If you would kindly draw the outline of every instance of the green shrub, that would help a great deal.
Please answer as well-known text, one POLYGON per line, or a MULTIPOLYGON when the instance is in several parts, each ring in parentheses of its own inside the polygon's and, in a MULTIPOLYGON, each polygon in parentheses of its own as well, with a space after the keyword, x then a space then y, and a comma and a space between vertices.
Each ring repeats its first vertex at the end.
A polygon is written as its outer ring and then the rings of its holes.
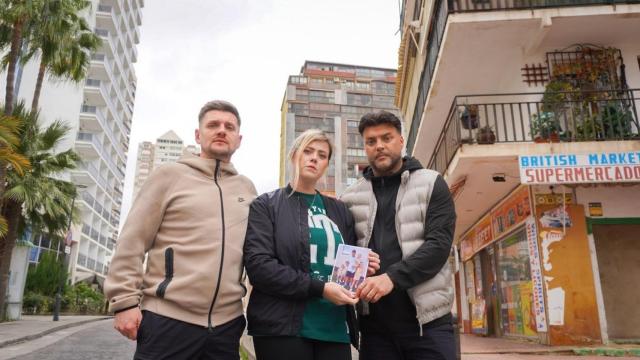
POLYGON ((23 312, 26 314, 44 314, 52 312, 54 302, 54 298, 38 293, 32 292, 30 291, 25 293, 23 300, 23 312))

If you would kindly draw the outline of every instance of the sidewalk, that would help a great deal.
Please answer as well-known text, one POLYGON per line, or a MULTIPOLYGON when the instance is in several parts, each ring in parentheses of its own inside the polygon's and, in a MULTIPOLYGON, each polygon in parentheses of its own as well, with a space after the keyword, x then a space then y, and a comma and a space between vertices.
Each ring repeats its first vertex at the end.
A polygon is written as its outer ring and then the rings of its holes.
POLYGON ((620 356, 640 356, 640 346, 632 344, 624 345, 611 343, 605 345, 601 344, 588 346, 549 346, 525 340, 484 337, 468 334, 461 334, 461 353, 464 355, 479 354, 545 354, 568 355, 597 355, 620 356))
MULTIPOLYGON (((581 355, 640 356, 640 346, 636 345, 621 345, 615 344, 601 345, 597 345, 586 347, 562 346, 549 346, 524 340, 484 337, 468 334, 460 334, 462 355, 516 354, 531 355, 538 354, 569 355, 581 355)), ((250 360, 255 360, 252 338, 245 333, 241 340, 241 345, 244 349, 250 360)), ((353 360, 358 359, 357 353, 354 349, 353 354, 353 360)))
POLYGON ((509 353, 530 354, 555 353, 572 353, 573 347, 569 346, 548 346, 524 340, 509 339, 503 338, 484 337, 470 334, 460 334, 461 346, 461 354, 505 354, 509 353))
POLYGON ((76 316, 60 316, 59 321, 54 322, 51 315, 42 316, 32 315, 23 315, 21 320, 17 321, 0 323, 0 348, 17 343, 32 340, 53 332, 91 322, 109 318, 108 316, 86 316, 82 315, 76 316))

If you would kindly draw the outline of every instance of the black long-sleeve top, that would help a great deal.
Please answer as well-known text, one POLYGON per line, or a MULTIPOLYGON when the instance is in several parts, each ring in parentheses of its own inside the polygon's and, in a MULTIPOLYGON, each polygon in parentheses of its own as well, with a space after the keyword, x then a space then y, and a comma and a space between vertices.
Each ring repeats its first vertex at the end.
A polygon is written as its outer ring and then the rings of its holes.
MULTIPOLYGON (((455 226, 455 207, 446 183, 440 175, 436 179, 426 214, 425 223, 425 242, 412 254, 403 260, 401 250, 395 229, 395 203, 403 171, 414 171, 422 168, 421 164, 415 159, 408 157, 403 160, 403 167, 399 172, 391 176, 375 177, 370 169, 365 170, 365 177, 371 181, 377 204, 377 211, 369 247, 380 255, 381 265, 377 275, 387 273, 394 285, 392 292, 374 304, 370 304, 370 315, 362 317, 361 328, 363 332, 390 332, 400 334, 417 333, 419 329, 415 308, 408 295, 406 290, 432 278, 442 269, 450 254, 455 226)), ((424 326, 436 326, 446 322, 451 322, 451 315, 447 314, 443 317, 435 320, 424 326)))

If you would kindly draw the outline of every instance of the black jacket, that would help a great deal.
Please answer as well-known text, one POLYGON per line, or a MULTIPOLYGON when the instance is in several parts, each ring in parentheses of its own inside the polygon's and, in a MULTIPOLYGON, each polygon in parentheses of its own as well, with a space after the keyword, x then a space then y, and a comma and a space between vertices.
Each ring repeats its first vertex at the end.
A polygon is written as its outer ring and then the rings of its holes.
MULTIPOLYGON (((363 316, 361 322, 362 332, 383 332, 400 333, 419 332, 415 309, 406 290, 432 278, 440 271, 450 255, 455 226, 455 207, 447 185, 441 175, 437 177, 426 214, 425 223, 425 242, 412 254, 403 260, 402 253, 397 237, 395 226, 395 203, 403 171, 411 172, 424 168, 416 158, 404 157, 402 169, 397 173, 389 176, 374 177, 371 167, 364 168, 363 176, 371 183, 377 202, 377 211, 369 247, 380 255, 381 260, 379 274, 386 273, 395 285, 393 291, 375 304, 370 304, 370 316, 363 316)), ((424 325, 428 327, 451 322, 451 314, 424 325)))
MULTIPOLYGON (((310 277, 310 253, 307 203, 296 195, 289 196, 292 190, 289 186, 259 196, 251 204, 244 246, 244 263, 250 281, 253 287, 250 297, 247 311, 248 331, 250 335, 289 336, 297 336, 301 327, 306 300, 322 297, 324 283, 310 277)), ((333 198, 322 196, 327 215, 338 227, 346 244, 355 245, 356 241, 352 217, 346 206, 341 202, 333 198)), ((358 330, 353 307, 345 306, 352 344, 357 345, 358 330)))

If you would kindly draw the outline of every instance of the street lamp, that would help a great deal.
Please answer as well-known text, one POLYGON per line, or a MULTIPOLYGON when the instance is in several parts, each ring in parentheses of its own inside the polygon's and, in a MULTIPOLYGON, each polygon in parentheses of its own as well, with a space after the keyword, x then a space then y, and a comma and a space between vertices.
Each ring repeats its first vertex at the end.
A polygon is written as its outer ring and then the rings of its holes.
MULTIPOLYGON (((73 211, 75 203, 76 197, 74 195, 68 216, 67 233, 65 239, 64 256, 63 267, 63 271, 67 271, 68 267, 68 256, 71 250, 72 238, 71 227, 73 211)), ((60 280, 55 298, 54 310, 53 317, 53 321, 59 321, 60 305, 61 307, 62 290, 64 289, 65 281, 64 275, 60 280)), ((77 184, 75 189, 83 189, 87 188, 87 185, 77 184)))

